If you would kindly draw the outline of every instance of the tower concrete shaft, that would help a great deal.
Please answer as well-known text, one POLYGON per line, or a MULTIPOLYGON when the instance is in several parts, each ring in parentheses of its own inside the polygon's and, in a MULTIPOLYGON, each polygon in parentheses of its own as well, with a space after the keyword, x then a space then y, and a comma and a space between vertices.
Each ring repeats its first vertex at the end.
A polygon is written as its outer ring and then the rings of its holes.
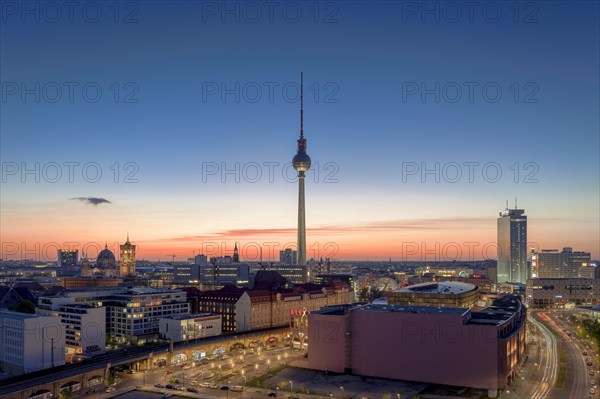
POLYGON ((298 174, 299 189, 298 206, 298 210, 297 253, 297 264, 301 266, 306 266, 306 241, 305 218, 305 172, 301 171, 298 174))
POLYGON ((305 217, 305 172, 309 170, 311 165, 311 160, 307 153, 307 142, 304 137, 303 120, 303 75, 301 72, 300 97, 301 104, 300 109, 300 136, 297 142, 297 152, 292 161, 293 168, 298 172, 299 188, 298 214, 297 249, 297 265, 302 266, 306 266, 306 240, 305 217))

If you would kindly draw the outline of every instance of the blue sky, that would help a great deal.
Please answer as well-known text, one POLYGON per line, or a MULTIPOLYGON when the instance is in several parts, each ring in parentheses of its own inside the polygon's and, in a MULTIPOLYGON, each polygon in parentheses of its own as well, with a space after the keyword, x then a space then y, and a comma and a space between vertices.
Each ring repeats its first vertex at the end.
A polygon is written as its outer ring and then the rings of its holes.
POLYGON ((439 23, 435 14, 421 14, 422 2, 360 1, 328 2, 275 2, 272 23, 266 3, 227 2, 232 14, 220 15, 224 2, 174 1, 119 2, 118 24, 110 4, 100 1, 102 16, 92 24, 95 9, 85 2, 77 4, 72 23, 63 7, 61 20, 54 24, 52 8, 23 14, 21 3, 3 2, 0 34, 2 91, 0 153, 4 167, 1 198, 3 241, 119 240, 128 228, 148 249, 162 240, 186 237, 184 248, 198 246, 191 238, 232 230, 294 228, 297 187, 282 177, 281 170, 294 154, 300 114, 295 90, 300 71, 305 71, 305 129, 309 151, 319 175, 307 184, 307 226, 358 226, 354 234, 345 229, 317 239, 340 242, 340 258, 400 256, 398 241, 442 241, 458 236, 463 240, 495 240, 495 217, 506 201, 517 196, 530 218, 529 238, 544 247, 572 246, 600 256, 599 199, 599 2, 520 2, 516 18, 512 2, 480 2, 469 22, 469 9, 459 1, 460 20, 453 22, 454 10, 445 2, 428 2, 431 10, 439 9, 439 23), (227 174, 225 183, 216 175, 202 177, 203 164, 232 167, 255 162, 262 165, 263 177, 254 183, 227 174), (5 174, 9 165, 34 165, 62 164, 63 177, 55 183, 5 174), (392 227, 399 221, 448 220, 444 228, 427 222, 419 233, 391 231, 378 235, 361 229, 364 224, 389 222, 392 227), (104 175, 94 184, 76 173, 72 183, 66 179, 63 162, 97 163, 104 175), (462 177, 455 183, 421 174, 401 176, 406 163, 452 172, 461 164, 462 177), (104 197, 113 203, 94 207, 68 200, 80 196, 104 197), (480 169, 491 162, 492 172, 499 167, 503 176, 494 184, 480 169), (33 90, 39 81, 39 104, 32 93, 21 99, 22 84, 33 90), (273 183, 267 179, 265 162, 278 162, 273 183), (456 229, 455 218, 473 218, 481 222, 456 229), (473 182, 469 182, 465 162, 477 162, 473 182), (433 93, 421 97, 422 87, 434 91, 439 82, 439 103, 433 93), (85 95, 94 98, 96 86, 103 92, 98 102, 86 101, 85 95), (133 171, 138 183, 123 183, 126 174, 133 171), (73 84, 74 100, 68 98, 67 84, 73 84), (64 91, 53 103, 56 84, 64 91), (297 9, 303 10, 298 22, 291 22, 297 9), (222 89, 236 90, 240 93, 222 96, 222 89), (258 9, 263 15, 257 23, 251 21, 258 9), (114 165, 121 171, 115 184, 114 165), (475 88, 470 102, 468 86, 475 88), (515 162, 520 172, 515 183, 515 162), (503 94, 495 101, 497 87, 503 94), (275 87, 270 100, 268 86, 275 87), (364 251, 354 249, 362 241, 364 251), (319 13, 315 23, 315 3, 319 13))

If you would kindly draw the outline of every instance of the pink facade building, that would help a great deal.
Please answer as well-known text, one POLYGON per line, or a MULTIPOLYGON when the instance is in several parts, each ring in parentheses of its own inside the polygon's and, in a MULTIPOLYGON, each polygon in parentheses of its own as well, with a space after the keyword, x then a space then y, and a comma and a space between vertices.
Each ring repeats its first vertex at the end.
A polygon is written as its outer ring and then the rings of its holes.
POLYGON ((498 296, 490 299, 490 306, 479 311, 463 308, 374 304, 362 306, 340 306, 324 308, 310 314, 309 319, 309 334, 310 340, 308 356, 310 368, 319 370, 430 383, 488 389, 491 396, 509 384, 524 355, 526 309, 516 296, 498 296))

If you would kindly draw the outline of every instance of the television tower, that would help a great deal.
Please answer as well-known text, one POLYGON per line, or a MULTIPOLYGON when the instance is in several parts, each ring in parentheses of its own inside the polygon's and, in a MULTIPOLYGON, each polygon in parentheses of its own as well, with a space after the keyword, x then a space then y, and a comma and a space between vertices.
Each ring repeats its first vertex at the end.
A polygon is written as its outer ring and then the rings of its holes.
POLYGON ((305 184, 305 172, 311 167, 311 160, 306 151, 307 146, 303 131, 303 73, 301 73, 301 82, 300 97, 301 101, 300 114, 300 137, 297 141, 297 153, 293 158, 292 164, 294 168, 298 173, 299 192, 298 207, 298 220, 297 243, 297 265, 302 266, 306 266, 306 239, 305 216, 305 192, 304 188, 305 184))

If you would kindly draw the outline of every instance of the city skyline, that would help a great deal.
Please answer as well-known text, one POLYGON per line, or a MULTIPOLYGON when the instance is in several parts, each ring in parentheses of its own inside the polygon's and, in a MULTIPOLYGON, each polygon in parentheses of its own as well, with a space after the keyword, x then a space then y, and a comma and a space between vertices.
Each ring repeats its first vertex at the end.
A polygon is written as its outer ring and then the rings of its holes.
MULTIPOLYGON (((560 2, 544 3, 532 23, 514 22, 508 7, 499 23, 491 23, 479 15, 474 22, 423 21, 396 4, 356 2, 341 3, 332 23, 315 23, 309 7, 297 24, 278 17, 274 22, 224 21, 189 1, 176 12, 156 2, 140 4, 135 23, 114 25, 113 21, 29 24, 7 13, 0 37, 3 50, 15 56, 0 59, 3 78, 0 132, 2 166, 1 215, 2 257, 13 243, 28 249, 55 243, 116 241, 129 229, 138 246, 139 259, 165 259, 174 252, 180 259, 191 257, 203 242, 280 242, 296 242, 297 182, 289 157, 297 130, 298 71, 306 72, 306 127, 310 133, 312 166, 305 179, 310 192, 306 202, 307 258, 311 258, 311 246, 333 243, 339 248, 332 257, 339 260, 402 259, 406 243, 426 243, 425 248, 477 242, 480 248, 496 241, 495 216, 506 200, 517 196, 529 217, 528 238, 539 249, 571 247, 591 252, 593 260, 600 258, 598 99, 597 2, 580 2, 578 7, 562 7, 560 2), (499 100, 492 95, 498 87, 503 93, 499 100), (97 87, 103 94, 99 100, 93 96, 97 87)), ((493 251, 475 254, 474 259, 494 258, 493 251)), ((407 259, 422 259, 421 251, 407 259)))

